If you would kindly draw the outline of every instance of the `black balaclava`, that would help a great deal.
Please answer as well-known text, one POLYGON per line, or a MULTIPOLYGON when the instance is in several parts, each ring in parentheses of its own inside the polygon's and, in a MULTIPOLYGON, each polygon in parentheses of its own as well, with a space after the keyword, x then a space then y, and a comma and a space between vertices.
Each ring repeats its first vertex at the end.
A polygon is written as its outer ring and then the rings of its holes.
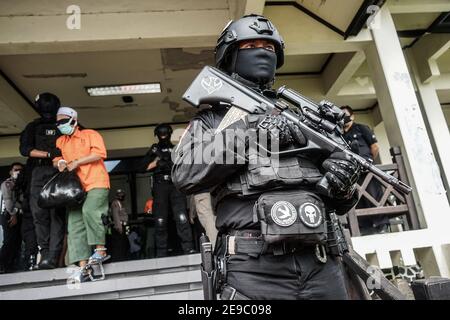
POLYGON ((37 96, 35 102, 35 104, 36 108, 43 120, 48 121, 56 121, 56 116, 57 112, 60 107, 60 101, 58 97, 53 94, 49 93, 45 92, 47 93, 42 93, 37 96))
POLYGON ((262 48, 249 48, 247 49, 238 49, 234 66, 234 72, 243 78, 256 84, 260 87, 266 86, 272 82, 275 76, 275 72, 277 63, 277 57, 275 52, 262 48))
POLYGON ((165 146, 166 145, 170 145, 171 131, 171 129, 169 125, 159 125, 155 130, 155 134, 158 138, 160 144, 165 146), (165 136, 165 138, 162 138, 162 136, 165 136))

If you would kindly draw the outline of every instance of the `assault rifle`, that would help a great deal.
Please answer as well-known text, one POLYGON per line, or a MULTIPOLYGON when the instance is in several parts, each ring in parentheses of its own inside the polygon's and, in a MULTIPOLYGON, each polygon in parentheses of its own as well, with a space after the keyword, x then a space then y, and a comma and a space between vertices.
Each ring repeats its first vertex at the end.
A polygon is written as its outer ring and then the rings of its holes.
MULTIPOLYGON (((307 146, 287 151, 282 151, 278 153, 304 153, 308 154, 317 153, 323 154, 337 152, 342 152, 350 156, 364 169, 372 173, 391 185, 397 190, 406 194, 410 193, 412 188, 395 177, 379 169, 369 161, 352 151, 342 135, 342 128, 344 121, 344 113, 336 106, 328 102, 319 104, 290 89, 282 87, 278 90, 278 101, 274 102, 254 90, 245 86, 216 68, 205 66, 184 94, 183 99, 195 107, 205 104, 227 103, 231 105, 232 112, 237 114, 260 113, 270 113, 275 110, 298 126, 307 139, 307 146), (291 108, 290 104, 294 105, 295 109, 291 108)), ((325 177, 316 185, 323 195, 329 195, 329 187, 325 177)))
MULTIPOLYGON (((358 162, 361 167, 377 176, 401 192, 408 194, 413 189, 400 180, 380 170, 369 161, 353 152, 342 136, 344 120, 344 113, 336 106, 329 102, 317 103, 293 90, 282 87, 278 90, 278 101, 274 102, 261 94, 243 85, 231 77, 215 68, 206 65, 202 70, 184 94, 183 99, 195 107, 205 104, 215 105, 219 103, 224 103, 232 106, 228 112, 238 119, 252 113, 269 113, 277 111, 298 126, 307 139, 307 146, 287 151, 291 153, 310 153, 330 154, 334 152, 343 152, 358 162)), ((391 283, 384 276, 380 271, 371 267, 368 262, 351 249, 344 236, 341 225, 334 212, 329 212, 327 224, 329 236, 328 245, 333 254, 340 257, 347 268, 351 270, 350 274, 359 276, 366 284, 369 290, 373 290, 380 298, 390 300, 406 299, 402 293, 391 283), (368 286, 370 279, 372 283, 368 286)), ((317 185, 319 192, 325 195, 330 196, 328 181, 324 178, 317 185)), ((211 280, 210 273, 204 269, 211 261, 208 259, 203 262, 202 276, 211 280)), ((211 281, 209 281, 205 291, 205 298, 211 297, 211 281)))

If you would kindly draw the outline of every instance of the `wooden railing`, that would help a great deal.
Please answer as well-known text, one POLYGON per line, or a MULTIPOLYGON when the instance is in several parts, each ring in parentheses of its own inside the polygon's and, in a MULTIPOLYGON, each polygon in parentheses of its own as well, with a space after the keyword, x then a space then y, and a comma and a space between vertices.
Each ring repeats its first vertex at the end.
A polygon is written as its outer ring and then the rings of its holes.
MULTIPOLYGON (((387 215, 389 218, 400 217, 404 230, 418 229, 419 225, 416 211, 413 199, 411 194, 407 195, 397 191, 393 187, 376 176, 369 172, 360 186, 358 184, 359 199, 364 198, 373 206, 369 208, 353 208, 347 215, 347 222, 352 236, 360 236, 361 234, 358 222, 358 217, 387 215), (381 197, 378 201, 366 190, 370 182, 374 179, 381 185, 383 192, 381 197)), ((389 150, 393 160, 393 164, 382 165, 376 166, 380 169, 396 177, 409 185, 409 183, 404 164, 404 160, 399 147, 394 147, 389 150)))

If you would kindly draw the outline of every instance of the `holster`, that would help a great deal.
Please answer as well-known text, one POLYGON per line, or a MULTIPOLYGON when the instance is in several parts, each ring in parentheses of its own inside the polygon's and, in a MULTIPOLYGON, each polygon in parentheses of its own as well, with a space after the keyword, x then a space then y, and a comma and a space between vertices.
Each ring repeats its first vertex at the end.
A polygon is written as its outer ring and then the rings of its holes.
POLYGON ((207 236, 203 234, 200 238, 200 246, 202 263, 201 264, 201 271, 202 283, 204 295, 204 300, 217 300, 216 289, 216 278, 217 270, 214 258, 213 253, 212 245, 207 236))
POLYGON ((202 284, 204 295, 204 299, 207 300, 217 300, 216 297, 216 279, 217 269, 216 269, 211 272, 206 272, 203 266, 201 266, 201 272, 202 284))

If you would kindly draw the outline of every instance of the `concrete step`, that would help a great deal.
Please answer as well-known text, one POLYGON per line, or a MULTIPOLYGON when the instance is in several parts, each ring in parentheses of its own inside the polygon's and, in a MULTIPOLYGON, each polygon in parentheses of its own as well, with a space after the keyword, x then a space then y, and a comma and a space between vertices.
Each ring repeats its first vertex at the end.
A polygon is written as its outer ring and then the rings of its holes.
POLYGON ((84 283, 76 285, 67 285, 66 280, 70 272, 70 268, 66 268, 0 275, 0 300, 22 299, 26 300, 31 299, 202 299, 201 278, 199 269, 200 261, 200 254, 163 258, 105 264, 106 279, 102 281, 84 283))

